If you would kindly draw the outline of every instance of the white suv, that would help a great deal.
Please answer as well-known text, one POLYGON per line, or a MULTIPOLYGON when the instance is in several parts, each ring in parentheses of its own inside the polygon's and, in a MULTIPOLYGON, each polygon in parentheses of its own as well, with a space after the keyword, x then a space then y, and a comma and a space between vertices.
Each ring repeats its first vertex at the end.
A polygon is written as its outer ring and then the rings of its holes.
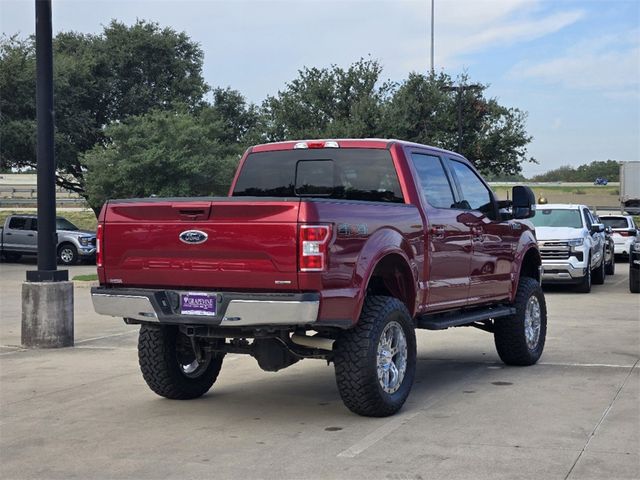
POLYGON ((543 283, 573 283, 578 285, 578 290, 585 293, 590 292, 592 284, 603 284, 605 279, 604 251, 605 247, 604 225, 596 222, 587 206, 583 205, 559 204, 536 205, 536 214, 531 220, 535 227, 540 252, 542 260, 543 273, 542 278, 543 283))
POLYGON ((606 227, 611 227, 612 231, 612 237, 614 241, 614 253, 617 255, 629 255, 632 244, 637 233, 637 229, 632 216, 622 215, 601 215, 600 218, 606 227))

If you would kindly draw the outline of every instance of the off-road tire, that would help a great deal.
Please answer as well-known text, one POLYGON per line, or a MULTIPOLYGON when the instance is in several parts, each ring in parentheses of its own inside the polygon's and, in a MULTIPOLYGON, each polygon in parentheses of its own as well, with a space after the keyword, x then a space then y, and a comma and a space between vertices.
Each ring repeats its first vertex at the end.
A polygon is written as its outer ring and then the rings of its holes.
POLYGON ((615 257, 612 255, 610 263, 605 265, 605 273, 608 275, 614 275, 615 273, 615 257))
POLYGON ((596 268, 593 272, 592 277, 592 283, 596 285, 601 285, 605 283, 605 271, 604 250, 602 253, 602 260, 600 266, 596 268))
POLYGON ((636 269, 632 268, 630 269, 629 278, 629 289, 631 293, 640 293, 640 272, 636 269))
POLYGON ((368 296, 365 301, 357 326, 350 330, 343 332, 337 340, 334 347, 334 360, 336 379, 339 392, 344 403, 351 411, 362 416, 383 417, 396 413, 405 403, 413 384, 416 366, 416 343, 414 326, 410 315, 405 305, 397 298, 382 296, 368 296), (385 392, 380 384, 377 371, 378 353, 378 343, 386 325, 394 321, 400 325, 405 338, 407 347, 406 370, 398 388, 394 393, 385 392))
POLYGON ((58 260, 60 264, 67 265, 75 265, 78 261, 78 257, 79 259, 77 248, 73 245, 69 243, 63 243, 58 249, 58 260))
POLYGON ((176 326, 169 326, 141 325, 138 344, 138 355, 140 368, 144 379, 152 391, 165 398, 181 400, 198 398, 208 392, 216 380, 221 368, 224 355, 208 353, 208 366, 195 378, 186 376, 179 365, 178 354, 178 339, 181 334, 176 326))
POLYGON ((537 280, 529 277, 521 277, 519 283, 515 301, 513 305, 516 309, 516 313, 508 317, 496 319, 495 323, 494 340, 498 354, 503 362, 508 365, 526 366, 535 364, 542 354, 546 338, 547 314, 544 294, 537 280), (537 343, 533 349, 528 347, 525 332, 525 312, 531 296, 536 296, 540 310, 540 329, 537 343))
POLYGON ((577 286, 576 291, 580 293, 590 293, 592 284, 591 270, 590 265, 591 260, 590 257, 587 261, 587 267, 585 275, 577 286))

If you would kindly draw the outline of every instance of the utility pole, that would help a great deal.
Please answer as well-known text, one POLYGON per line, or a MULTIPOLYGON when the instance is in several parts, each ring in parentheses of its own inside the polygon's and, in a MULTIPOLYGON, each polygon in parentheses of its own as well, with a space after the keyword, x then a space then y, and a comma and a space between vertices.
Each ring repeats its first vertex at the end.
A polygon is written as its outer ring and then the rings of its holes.
POLYGON ((436 0, 431 0, 431 34, 430 57, 430 67, 431 75, 433 76, 435 72, 434 67, 434 1, 436 0))
POLYGON ((51 0, 35 0, 36 22, 36 104, 37 126, 37 227, 38 241, 37 270, 27 271, 26 280, 22 289, 22 345, 29 347, 60 347, 73 345, 73 283, 68 281, 68 270, 56 270, 57 252, 55 189, 53 73, 51 0))

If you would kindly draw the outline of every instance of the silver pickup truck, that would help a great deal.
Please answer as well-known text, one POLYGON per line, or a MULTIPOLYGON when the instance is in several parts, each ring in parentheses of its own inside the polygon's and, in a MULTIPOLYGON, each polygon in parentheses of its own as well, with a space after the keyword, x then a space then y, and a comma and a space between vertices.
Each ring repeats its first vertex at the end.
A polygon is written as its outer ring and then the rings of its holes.
MULTIPOLYGON (((6 219, 3 227, 0 231, 0 252, 6 261, 17 261, 24 255, 37 255, 37 217, 33 215, 10 215, 6 219)), ((76 264, 79 260, 94 260, 96 252, 96 237, 95 232, 81 230, 63 217, 56 217, 57 245, 58 262, 67 265, 76 264)))

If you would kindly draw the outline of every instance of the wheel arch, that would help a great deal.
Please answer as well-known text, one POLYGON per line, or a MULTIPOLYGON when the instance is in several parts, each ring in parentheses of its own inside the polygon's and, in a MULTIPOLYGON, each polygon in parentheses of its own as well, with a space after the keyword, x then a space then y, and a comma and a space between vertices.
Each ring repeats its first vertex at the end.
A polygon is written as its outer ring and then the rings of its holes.
POLYGON ((411 316, 415 316, 417 297, 417 289, 418 267, 410 244, 397 230, 385 229, 379 231, 368 240, 360 255, 356 266, 355 279, 359 287, 359 291, 353 315, 354 325, 358 321, 367 295, 381 295, 397 298, 404 303, 411 316))
POLYGON ((541 281, 541 257, 539 251, 535 246, 532 246, 525 251, 519 266, 518 273, 514 280, 512 291, 512 302, 515 298, 521 277, 529 277, 534 279, 539 282, 541 281))
POLYGON ((57 245, 56 250, 58 252, 60 251, 63 246, 67 245, 72 246, 77 250, 77 246, 70 240, 63 240, 57 245))

